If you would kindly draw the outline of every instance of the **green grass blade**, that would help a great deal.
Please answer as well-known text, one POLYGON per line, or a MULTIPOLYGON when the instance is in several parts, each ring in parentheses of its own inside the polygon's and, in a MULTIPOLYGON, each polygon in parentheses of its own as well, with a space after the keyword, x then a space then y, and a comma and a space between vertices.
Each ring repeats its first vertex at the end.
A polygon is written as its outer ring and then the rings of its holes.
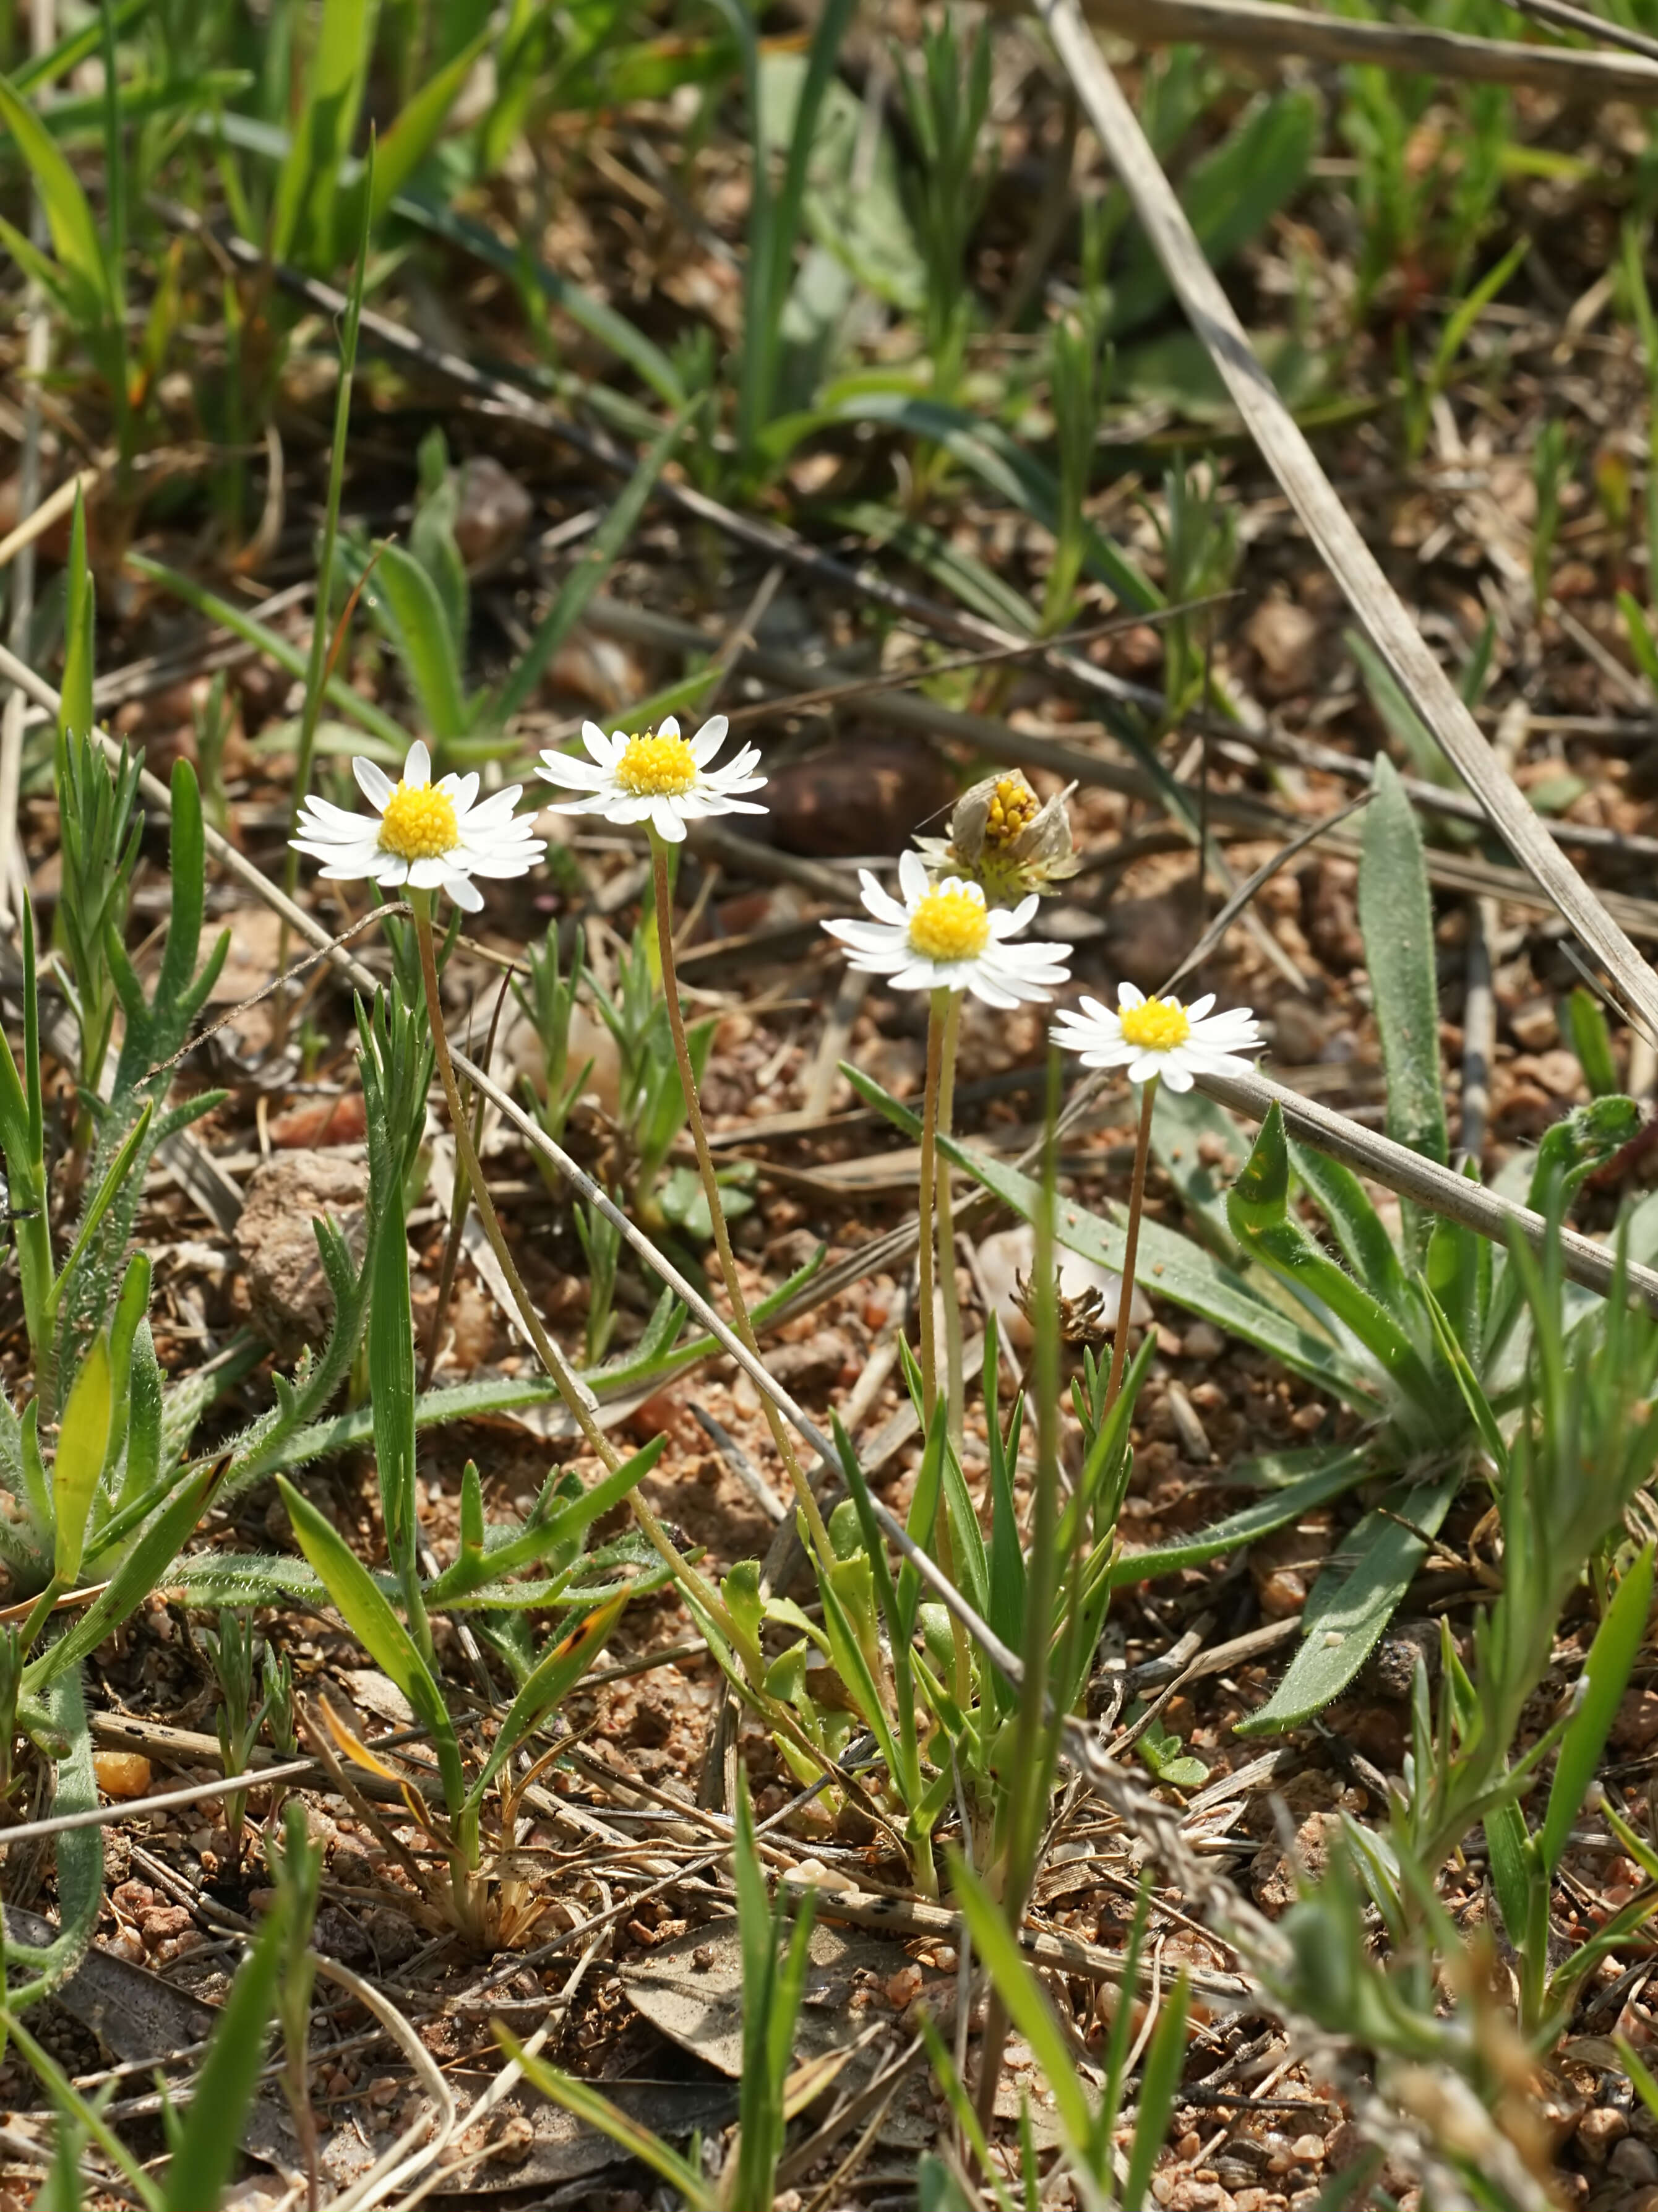
POLYGON ((332 221, 342 165, 349 152, 361 98, 378 9, 375 0, 324 0, 320 25, 310 58, 302 112, 278 179, 270 243, 270 257, 276 261, 296 259, 308 266, 326 267, 331 259, 332 221))

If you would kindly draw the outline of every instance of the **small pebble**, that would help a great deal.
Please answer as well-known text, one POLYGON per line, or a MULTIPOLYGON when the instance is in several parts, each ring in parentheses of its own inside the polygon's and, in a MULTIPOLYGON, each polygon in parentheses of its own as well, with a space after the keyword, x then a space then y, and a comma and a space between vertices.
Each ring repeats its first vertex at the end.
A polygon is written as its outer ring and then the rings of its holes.
POLYGON ((94 1752, 94 1767, 97 1785, 109 1798, 130 1801, 144 1796, 150 1790, 152 1769, 149 1759, 133 1752, 102 1750, 94 1752))

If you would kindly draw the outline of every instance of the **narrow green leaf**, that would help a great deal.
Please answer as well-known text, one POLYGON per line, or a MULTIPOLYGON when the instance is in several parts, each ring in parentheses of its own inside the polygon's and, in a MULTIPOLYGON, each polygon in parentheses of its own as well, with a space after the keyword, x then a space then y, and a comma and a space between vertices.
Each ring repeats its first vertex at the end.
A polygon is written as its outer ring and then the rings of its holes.
POLYGON ((52 1478, 55 1520, 55 1571, 67 1586, 73 1583, 80 1565, 91 1508, 106 1460, 112 1419, 112 1367, 107 1337, 101 1333, 93 1342, 73 1385, 63 1418, 52 1478))
POLYGON ((465 734, 469 724, 458 656, 465 641, 452 637, 441 600, 432 579, 422 564, 397 544, 380 543, 378 560, 363 592, 371 611, 397 650, 419 702, 423 723, 437 750, 465 734))
MULTIPOLYGON (((303 681, 307 674, 307 654, 239 606, 197 584, 194 580, 134 549, 128 551, 125 565, 134 574, 160 588, 217 625, 227 629, 290 676, 303 681)), ((389 757, 401 761, 408 751, 409 734, 397 720, 336 675, 325 685, 324 697, 339 714, 386 743, 389 757)))
POLYGON ((1641 1650, 1653 1595, 1655 1547, 1649 1542, 1631 1565, 1597 1632, 1580 1680, 1577 1708, 1561 1742, 1538 1847, 1546 1876, 1552 1879, 1566 1847, 1573 1824, 1579 1818, 1631 1671, 1641 1650))
POLYGON ((1390 1512, 1379 1508, 1368 1514, 1341 1545, 1340 1565, 1322 1575, 1303 1613, 1304 1639, 1280 1685, 1265 1706, 1236 1729, 1240 1736, 1268 1734, 1303 1723, 1341 1694, 1364 1662, 1410 1586, 1426 1550, 1425 1538, 1436 1534, 1460 1486, 1461 1470, 1411 1486, 1390 1512))
POLYGON ((1404 1268, 1385 1226, 1356 1174, 1310 1146, 1291 1141, 1288 1151, 1294 1171, 1322 1211, 1348 1267, 1374 1299, 1398 1315, 1409 1310, 1409 1296, 1404 1268))
POLYGON ((378 1667, 402 1690, 422 1724, 432 1730, 445 1780, 445 1796, 453 1809, 466 1794, 461 1783, 458 1742, 443 1698, 409 1634, 374 1581, 326 1518, 285 1479, 278 1474, 277 1486, 300 1546, 345 1622, 378 1667))
POLYGON ((4 76, 0 75, 0 123, 10 132, 32 175, 45 210, 55 252, 60 262, 98 301, 106 315, 112 310, 113 299, 98 223, 74 171, 35 113, 4 76))
POLYGON ((1510 1800, 1488 1811, 1484 1820, 1492 1884, 1506 1932, 1516 1950, 1524 1950, 1533 1914, 1533 1903, 1540 1869, 1520 1808, 1510 1800))
POLYGON ((148 1522, 101 1595, 69 1630, 25 1668, 25 1687, 37 1687, 72 1669, 146 1600, 161 1583, 198 1522, 216 1483, 212 1470, 183 1479, 172 1499, 148 1522))
MULTIPOLYGON (((436 143, 456 99, 494 33, 489 23, 416 92, 376 143, 368 218, 370 230, 377 230, 391 205, 436 143)), ((360 226, 350 206, 342 210, 341 229, 353 234, 360 226)))
POLYGON ((341 168, 355 131, 377 11, 374 0, 324 0, 321 20, 307 74, 303 109, 279 179, 270 239, 273 260, 297 259, 309 266, 326 265, 332 245, 332 216, 341 168))
POLYGON ((1621 1088, 1606 1017, 1599 1000, 1585 986, 1575 986, 1567 1000, 1567 1025, 1570 1039, 1592 1095, 1597 1097, 1618 1095, 1621 1088))
POLYGON ((1365 1449, 1340 1446, 1332 1448, 1324 1464, 1297 1480, 1190 1536, 1143 1551, 1118 1551, 1108 1571, 1112 1587, 1120 1587, 1178 1572, 1243 1550, 1260 1539, 1345 1493, 1375 1472, 1375 1462, 1365 1449))
POLYGON ((1037 2072, 1054 2098, 1067 2140, 1080 2152, 1092 2141, 1093 2117, 1070 2051, 1034 1972, 1023 1957, 1002 1912, 963 1858, 950 1852, 952 1886, 974 1946, 1011 2018, 1035 2058, 1037 2072))
POLYGON ((70 556, 65 573, 64 651, 58 726, 60 738, 66 738, 71 732, 83 739, 90 737, 94 723, 95 593, 92 571, 87 555, 85 513, 82 495, 77 489, 72 518, 70 556))
MULTIPOLYGON (((1189 2003, 1189 1981, 1182 1967, 1172 1995, 1164 2006, 1148 2049, 1122 2200, 1125 2205, 1145 2205, 1153 2168, 1166 2140, 1186 2057, 1186 2033, 1189 2003)), ((1110 2176, 1110 2145, 1101 2145, 1100 2179, 1110 2176)))
POLYGON ((380 1178, 391 1187, 379 1192, 380 1216, 375 1225, 371 1266, 368 1352, 376 1462, 387 1547, 395 1565, 413 1559, 416 1539, 415 1411, 416 1388, 413 1323, 402 1180, 394 1163, 380 1178))
POLYGON ((567 2075, 525 2050, 506 2029, 496 2023, 495 2037, 507 2057, 519 2065, 531 2085, 589 2128, 603 2135, 659 2175, 682 2197, 692 2212, 721 2212, 720 2199, 700 2172, 655 2135, 618 2109, 587 2082, 567 2075))
POLYGON ((1431 1416, 1444 1395, 1398 1316, 1410 1313, 1412 1302, 1404 1297, 1397 1311, 1380 1302, 1310 1237, 1290 1206, 1289 1155, 1281 1109, 1275 1101, 1260 1126, 1254 1146, 1228 1198, 1228 1216, 1234 1234, 1245 1251, 1266 1262, 1303 1297, 1327 1307, 1357 1337, 1397 1391, 1431 1416))
POLYGON ((547 1653, 519 1690, 500 1729, 490 1754, 471 1794, 473 1803, 480 1803, 487 1786, 526 1734, 538 1726, 556 1709, 604 1647, 627 1604, 627 1592, 623 1592, 578 1625, 547 1653))
POLYGON ((219 2203, 233 2168, 241 2158, 241 2131, 259 2079, 282 1961, 282 1926, 273 1914, 238 1970, 203 2059, 181 2135, 167 2170, 164 2192, 167 2212, 196 2212, 219 2203))
POLYGON ((1388 1080, 1388 1134, 1442 1165, 1448 1158, 1448 1139, 1439 1038, 1434 926, 1424 846, 1416 816, 1390 762, 1379 756, 1375 767, 1375 796, 1364 812, 1359 879, 1359 909, 1388 1080))
MULTIPOLYGON (((1276 212, 1302 185, 1318 143, 1321 106, 1314 93, 1298 90, 1259 102, 1215 149, 1195 159, 1180 187, 1181 197, 1208 264, 1217 268, 1266 228, 1276 212)), ((1108 284, 1108 330, 1119 333, 1145 323, 1169 299, 1169 279, 1150 242, 1137 228, 1125 242, 1121 267, 1108 284)))

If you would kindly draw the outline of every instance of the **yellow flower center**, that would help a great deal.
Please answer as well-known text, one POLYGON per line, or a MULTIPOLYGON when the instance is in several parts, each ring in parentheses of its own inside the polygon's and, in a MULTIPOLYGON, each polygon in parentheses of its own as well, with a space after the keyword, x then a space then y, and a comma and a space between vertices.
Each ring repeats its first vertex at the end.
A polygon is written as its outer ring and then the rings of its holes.
POLYGON ((641 734, 630 738, 615 770, 616 781, 622 790, 633 797, 679 796, 689 791, 696 782, 697 769, 689 742, 679 736, 641 734))
POLYGON ((458 842, 458 823, 453 802, 448 794, 432 786, 412 786, 400 781, 385 805, 379 836, 380 848, 407 860, 436 857, 451 851, 458 842))
POLYGON ((1035 794, 1016 778, 1005 777, 999 781, 990 800, 985 827, 986 842, 1004 847, 1013 843, 1030 823, 1039 811, 1039 803, 1035 794))
POLYGON ((1169 1051, 1187 1041, 1192 1034, 1192 1023, 1182 1004, 1172 998, 1166 1000, 1153 997, 1120 1013, 1123 1041, 1143 1050, 1169 1051))
POLYGON ((989 916, 984 902, 963 887, 930 890, 918 903, 909 916, 908 933, 910 947, 923 957, 940 963, 974 958, 982 952, 990 939, 989 916))

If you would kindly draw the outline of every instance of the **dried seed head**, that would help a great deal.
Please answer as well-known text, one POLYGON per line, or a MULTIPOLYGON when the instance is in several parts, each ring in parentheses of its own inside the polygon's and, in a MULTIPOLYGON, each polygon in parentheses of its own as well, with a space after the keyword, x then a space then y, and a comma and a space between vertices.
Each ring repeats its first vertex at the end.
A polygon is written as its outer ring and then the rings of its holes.
POLYGON ((1042 803, 1019 770, 985 778, 961 796, 951 815, 948 839, 917 839, 917 845, 932 866, 952 868, 981 884, 993 904, 1014 904, 1032 892, 1050 895, 1058 883, 1078 872, 1066 802, 1074 784, 1042 803))

